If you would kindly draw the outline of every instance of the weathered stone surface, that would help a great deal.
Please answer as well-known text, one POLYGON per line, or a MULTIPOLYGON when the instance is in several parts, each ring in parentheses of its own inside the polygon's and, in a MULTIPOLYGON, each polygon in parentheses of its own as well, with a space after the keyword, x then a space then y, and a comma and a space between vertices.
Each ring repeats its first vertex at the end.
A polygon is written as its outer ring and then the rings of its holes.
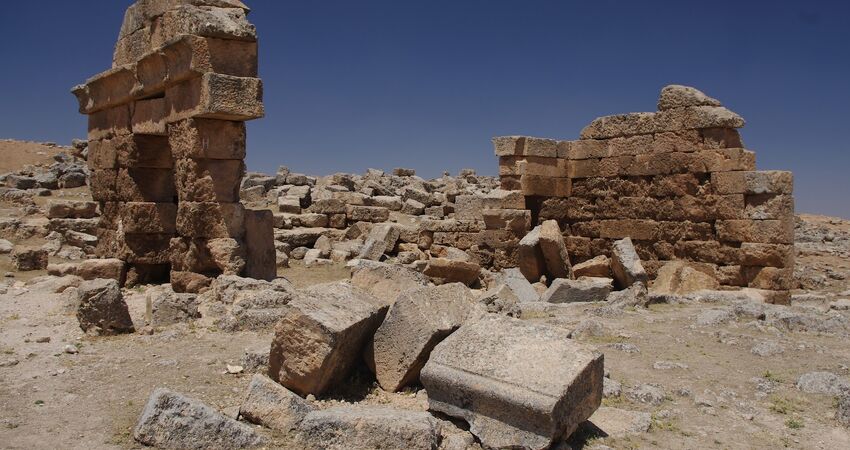
POLYGON ((104 279, 112 279, 118 281, 119 285, 123 285, 126 277, 126 264, 118 258, 111 258, 109 259, 88 259, 73 263, 50 265, 48 267, 48 274, 58 276, 73 274, 85 280, 104 279))
POLYGON ((382 324, 375 333, 369 354, 374 358, 370 363, 374 368, 377 380, 384 390, 397 391, 410 384, 418 381, 420 372, 434 347, 471 317, 475 316, 477 306, 469 288, 459 282, 435 287, 419 287, 401 293, 389 310, 382 324))
POLYGON ((245 233, 245 207, 240 203, 190 202, 180 202, 178 206, 176 227, 179 235, 194 238, 242 238, 245 233))
POLYGON ((239 410, 240 416, 252 423, 258 424, 276 430, 286 432, 296 429, 307 414, 315 410, 312 405, 300 397, 264 375, 255 374, 248 387, 248 393, 239 410))
POLYGON ((173 234, 176 230, 177 204, 171 203, 135 202, 128 202, 119 204, 119 214, 124 233, 137 234, 173 234))
POLYGON ((519 269, 529 282, 538 282, 541 276, 546 275, 546 262, 540 244, 541 225, 533 229, 520 240, 518 249, 519 269))
POLYGON ((296 296, 285 308, 285 313, 276 326, 270 353, 270 367, 269 374, 271 378, 301 395, 319 395, 332 388, 346 376, 360 356, 365 344, 380 324, 388 307, 373 297, 348 284, 332 283, 311 288, 296 296))
POLYGON ((719 101, 706 95, 702 92, 692 87, 679 85, 668 85, 662 89, 658 103, 658 110, 660 111, 677 108, 696 106, 722 106, 719 101))
POLYGON ((648 280, 648 276, 642 265, 631 239, 627 238, 614 242, 612 252, 612 261, 611 266, 615 281, 619 287, 624 288, 628 287, 635 283, 640 282, 646 284, 648 280))
POLYGON ((270 281, 277 277, 276 255, 274 241, 274 220, 271 210, 246 210, 245 215, 245 249, 247 256, 245 271, 246 277, 270 281))
POLYGON ((577 264, 572 267, 573 273, 575 277, 598 277, 605 278, 611 276, 610 259, 604 255, 600 255, 581 263, 577 264))
POLYGON ((478 279, 479 273, 481 268, 477 263, 466 261, 455 260, 444 258, 431 258, 428 262, 423 273, 427 276, 434 278, 446 283, 459 282, 469 286, 478 279))
POLYGON ((716 278, 706 273, 683 261, 673 261, 666 264, 659 270, 655 280, 652 285, 650 292, 654 294, 671 295, 685 295, 702 290, 717 290, 720 284, 716 278))
POLYGON ((48 267, 49 256, 47 251, 43 249, 23 246, 16 246, 12 252, 11 257, 14 268, 18 271, 28 271, 43 270, 48 267))
POLYGON ((172 292, 169 290, 159 290, 161 291, 151 293, 151 315, 152 321, 151 325, 159 327, 180 323, 185 323, 202 317, 198 310, 197 296, 193 294, 181 294, 172 292))
POLYGON ((588 419, 605 437, 618 438, 624 437, 649 431, 652 421, 652 415, 646 412, 632 411, 617 408, 607 407, 601 407, 588 419))
POLYGON ((540 295, 520 271, 518 268, 511 268, 509 269, 502 269, 501 276, 496 277, 497 281, 503 283, 517 298, 518 302, 536 302, 540 300, 540 295))
POLYGON ((552 303, 585 302, 604 301, 613 288, 613 280, 609 278, 595 278, 583 277, 576 280, 564 279, 561 278, 555 279, 547 290, 541 297, 541 301, 552 303))
POLYGON ((391 224, 378 224, 372 228, 358 257, 360 259, 378 261, 384 253, 390 251, 395 247, 400 235, 399 229, 395 226, 391 224))
POLYGON ((553 278, 572 278, 571 264, 564 239, 557 221, 553 220, 549 220, 542 223, 540 227, 539 244, 546 263, 547 273, 553 278))
POLYGON ((436 450, 439 444, 441 427, 439 421, 425 412, 416 412, 381 406, 340 406, 309 413, 299 427, 299 440, 306 450, 369 450, 381 448, 394 449, 436 450))
POLYGON ((77 318, 83 331, 101 334, 115 334, 135 331, 135 330, 117 280, 97 279, 82 283, 78 288, 78 297, 79 303, 77 311, 77 318))
POLYGON ((721 194, 746 194, 750 195, 759 194, 793 194, 793 173, 785 171, 736 171, 734 172, 720 172, 711 174, 711 184, 716 193, 721 194))
POLYGON ((202 449, 214 448, 229 449, 256 447, 263 444, 263 439, 248 426, 229 418, 198 401, 163 388, 157 388, 151 395, 133 432, 134 439, 142 444, 159 448, 202 449))
POLYGON ((93 218, 97 216, 97 203, 93 202, 73 201, 50 201, 47 206, 47 217, 51 219, 57 218, 62 219, 68 218, 83 219, 93 218))
POLYGON ((602 398, 603 360, 602 355, 568 338, 568 331, 499 316, 489 317, 463 326, 436 347, 421 374, 421 379, 428 392, 430 409, 466 420, 470 425, 470 431, 478 437, 485 446, 498 448, 511 447, 545 449, 556 439, 568 436, 600 406, 602 398))
POLYGON ((356 287, 370 294, 388 305, 392 304, 400 294, 411 289, 420 288, 428 284, 428 278, 421 273, 401 266, 366 260, 358 260, 351 270, 351 284, 356 287))
POLYGON ((216 119, 228 121, 245 121, 263 117, 265 113, 262 101, 263 90, 262 81, 256 78, 230 76, 211 73, 207 73, 201 77, 188 80, 168 88, 166 92, 167 111, 168 115, 167 122, 173 122, 190 118, 216 119))

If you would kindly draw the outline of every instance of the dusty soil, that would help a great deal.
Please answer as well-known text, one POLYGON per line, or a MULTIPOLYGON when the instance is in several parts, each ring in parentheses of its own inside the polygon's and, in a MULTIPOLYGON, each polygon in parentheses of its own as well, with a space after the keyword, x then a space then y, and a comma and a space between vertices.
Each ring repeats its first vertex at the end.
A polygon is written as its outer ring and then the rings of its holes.
POLYGON ((20 169, 26 165, 49 164, 53 161, 53 156, 64 149, 42 143, 7 140, 0 140, 0 173, 4 173, 20 169))

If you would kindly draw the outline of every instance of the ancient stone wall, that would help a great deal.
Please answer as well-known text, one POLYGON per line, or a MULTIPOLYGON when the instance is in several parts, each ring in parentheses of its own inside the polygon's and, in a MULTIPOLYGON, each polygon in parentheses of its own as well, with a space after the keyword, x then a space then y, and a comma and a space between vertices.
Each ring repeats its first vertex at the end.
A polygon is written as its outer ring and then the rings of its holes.
MULTIPOLYGON (((670 85, 662 90, 657 112, 625 114, 598 118, 582 131, 580 140, 566 141, 528 137, 502 137, 493 139, 499 160, 502 189, 522 191, 534 225, 553 218, 561 225, 574 264, 599 255, 610 255, 613 240, 631 237, 651 277, 668 260, 686 260, 718 279, 722 285, 786 291, 792 287, 794 256, 793 242, 794 222, 793 177, 789 171, 756 171, 755 154, 745 149, 737 129, 744 125, 744 119, 696 89, 670 85)), ((494 214, 501 218, 522 213, 516 211, 494 214)))
POLYGON ((275 277, 272 212, 246 210, 239 200, 239 185, 245 171, 246 131, 244 121, 263 117, 262 83, 258 78, 256 29, 247 20, 248 8, 237 0, 140 0, 128 8, 115 50, 112 68, 74 88, 82 113, 89 117, 91 191, 103 214, 98 230, 98 256, 120 258, 129 264, 128 282, 171 281, 177 291, 197 291, 221 273, 268 279, 275 277))

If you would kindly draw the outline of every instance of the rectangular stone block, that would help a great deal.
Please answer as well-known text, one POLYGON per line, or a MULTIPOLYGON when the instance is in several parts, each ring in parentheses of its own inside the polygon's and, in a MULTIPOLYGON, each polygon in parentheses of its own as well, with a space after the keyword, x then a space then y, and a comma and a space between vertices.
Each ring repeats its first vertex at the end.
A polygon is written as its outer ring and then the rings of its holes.
POLYGON ((746 204, 743 214, 744 218, 759 220, 768 220, 772 219, 781 220, 792 220, 794 215, 795 205, 794 198, 790 195, 757 194, 759 195, 747 195, 745 200, 746 204))
POLYGON ((539 449, 546 448, 554 441, 568 436, 600 406, 602 398, 603 355, 570 339, 566 330, 494 315, 463 326, 435 348, 421 373, 421 380, 429 394, 429 409, 462 419, 470 424, 470 431, 488 448, 504 448, 515 447, 539 449))
POLYGON ((172 169, 142 168, 120 168, 117 172, 115 184, 115 200, 129 202, 144 202, 173 203, 177 194, 174 181, 174 174, 172 169))
POLYGON ((170 145, 175 158, 187 158, 225 160, 243 160, 246 154, 246 131, 244 122, 227 121, 208 119, 188 119, 168 125, 170 145))
POLYGON ((92 197, 93 201, 104 202, 116 201, 117 197, 116 183, 117 177, 117 169, 91 170, 89 182, 92 197))
POLYGON ((748 283, 748 287, 760 289, 779 291, 784 291, 798 288, 798 284, 795 280, 792 268, 758 267, 744 267, 744 273, 748 283))
POLYGON ((793 244, 794 234, 794 223, 792 218, 788 220, 720 220, 716 222, 717 237, 720 241, 731 242, 740 242, 774 244, 793 244))
POLYGON ((130 104, 122 105, 95 112, 88 115, 88 139, 91 141, 107 138, 118 135, 122 135, 131 133, 131 122, 132 116, 130 104))
POLYGON ((120 36, 116 43, 113 55, 113 67, 121 66, 134 63, 151 50, 151 28, 148 26, 142 26, 137 29, 124 35, 120 36))
POLYGON ((507 190, 521 190, 521 183, 520 176, 501 176, 499 182, 500 180, 500 189, 507 190))
POLYGON ((346 209, 346 215, 349 221, 356 222, 364 222, 381 223, 389 220, 389 209, 384 207, 361 206, 355 205, 349 205, 346 209))
POLYGON ((168 43, 163 47, 147 55, 137 62, 137 74, 140 86, 139 95, 148 95, 163 91, 168 86, 192 78, 199 77, 206 73, 215 73, 240 77, 257 77, 257 43, 248 41, 208 38, 190 35, 184 35, 168 43))
POLYGON ((566 197, 570 196, 571 190, 571 180, 567 178, 544 177, 526 174, 521 177, 521 192, 526 196, 566 197))
POLYGON ((175 167, 175 177, 177 192, 180 202, 220 202, 231 203, 239 201, 239 186, 245 171, 244 161, 240 160, 214 160, 185 158, 176 160, 175 167))
POLYGON ((715 241, 680 241, 675 243, 675 254, 676 258, 692 261, 717 264, 722 265, 737 265, 742 263, 742 259, 743 253, 740 248, 715 241))
POLYGON ((152 98, 154 99, 139 100, 134 102, 132 121, 131 125, 133 133, 138 134, 167 136, 167 131, 165 119, 167 114, 166 107, 166 102, 164 98, 152 98))
POLYGON ((745 171, 743 172, 733 172, 713 173, 711 177, 712 186, 715 192, 722 194, 745 194, 749 195, 766 194, 793 194, 793 173, 784 171, 745 171))
POLYGON ((680 131, 690 129, 721 128, 740 128, 744 126, 744 120, 735 113, 721 106, 692 106, 651 113, 644 112, 615 115, 598 118, 582 130, 581 139, 606 139, 619 137, 680 131))
POLYGON ((97 256, 103 258, 117 258, 132 264, 168 264, 170 260, 170 241, 173 236, 172 234, 126 234, 112 230, 101 229, 97 231, 98 243, 96 251, 97 256))
POLYGON ((527 156, 525 159, 524 171, 519 175, 527 175, 545 177, 562 178, 567 176, 568 172, 568 160, 557 158, 549 158, 533 156, 527 156))
POLYGON ((521 176, 525 171, 526 163, 527 165, 526 157, 522 156, 501 156, 499 159, 499 176, 521 176))
POLYGON ((795 256, 794 245, 770 244, 742 243, 740 249, 742 256, 740 264, 747 266, 761 266, 783 268, 793 268, 795 256))
POLYGON ((234 238, 241 239, 245 233, 245 209, 241 203, 188 202, 180 202, 178 206, 177 219, 177 231, 180 236, 196 238, 234 238))
POLYGON ((551 158, 556 158, 558 155, 557 141, 549 139, 530 137, 526 137, 524 144, 523 155, 528 156, 551 158))
MULTIPOLYGON (((724 147, 706 147, 703 143, 699 130, 682 130, 673 132, 665 132, 654 134, 649 149, 649 153, 663 153, 682 152, 686 153, 698 151, 707 148, 726 148, 724 147)), ((740 145, 736 145, 738 148, 743 147, 740 145)))
POLYGON ((129 65, 114 68, 90 78, 84 85, 76 86, 72 91, 79 101, 79 112, 83 114, 89 114, 133 101, 132 96, 136 83, 134 67, 129 65))
POLYGON ((242 8, 222 8, 214 6, 207 6, 201 7, 185 4, 178 7, 166 8, 161 16, 155 19, 151 40, 152 48, 160 47, 179 36, 190 35, 231 40, 252 41, 257 41, 256 28, 246 19, 247 11, 242 8))
POLYGON ((129 139, 128 135, 118 137, 96 140, 90 140, 88 144, 88 155, 87 162, 89 168, 94 170, 105 169, 117 169, 117 146, 122 145, 129 139))
POLYGON ((743 148, 745 147, 738 131, 731 128, 708 128, 699 130, 698 131, 704 148, 743 148))
POLYGON ((119 204, 119 211, 123 232, 131 234, 172 234, 176 232, 176 224, 177 204, 171 203, 131 202, 119 204))
POLYGON ((525 137, 519 136, 506 136, 504 137, 496 137, 492 139, 496 156, 522 156, 525 145, 525 137))
POLYGON ((561 147, 562 151, 559 153, 559 157, 571 160, 575 160, 598 159, 611 156, 608 146, 609 140, 594 140, 585 140, 569 141, 569 145, 563 143, 561 147))
POLYGON ((482 211, 483 218, 486 228, 490 230, 509 230, 524 233, 531 229, 531 211, 523 209, 488 209, 482 211))
POLYGON ((263 89, 261 80, 256 78, 236 77, 211 73, 206 73, 201 77, 188 80, 170 87, 166 91, 166 100, 168 107, 168 122, 174 122, 189 118, 201 118, 240 121, 245 121, 259 118, 264 116, 264 108, 262 103, 263 89))
POLYGON ((270 281, 274 280, 277 276, 276 253, 274 242, 274 218, 271 210, 246 210, 245 215, 245 236, 244 240, 247 253, 247 258, 244 276, 252 278, 270 281))
POLYGON ((127 168, 173 169, 174 163, 167 136, 137 134, 133 134, 125 137, 120 137, 110 140, 116 145, 117 163, 120 168, 127 168))

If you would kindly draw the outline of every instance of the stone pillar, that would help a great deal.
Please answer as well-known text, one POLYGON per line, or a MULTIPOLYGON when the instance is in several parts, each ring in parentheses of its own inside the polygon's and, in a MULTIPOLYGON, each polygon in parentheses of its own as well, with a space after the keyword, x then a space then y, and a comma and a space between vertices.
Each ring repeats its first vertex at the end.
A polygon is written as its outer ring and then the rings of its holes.
POLYGON ((265 256, 274 252, 272 238, 257 235, 271 228, 271 214, 247 213, 239 200, 239 185, 245 171, 246 134, 244 121, 263 117, 262 82, 257 78, 257 44, 255 27, 247 21, 248 8, 238 0, 139 0, 127 9, 111 68, 72 90, 80 102, 80 112, 89 116, 91 186, 93 198, 100 203, 104 215, 99 228, 98 256, 120 258, 129 264, 128 284, 171 281, 176 291, 196 291, 208 285, 214 277, 222 274, 256 276, 268 279, 275 277, 274 259, 265 256))

